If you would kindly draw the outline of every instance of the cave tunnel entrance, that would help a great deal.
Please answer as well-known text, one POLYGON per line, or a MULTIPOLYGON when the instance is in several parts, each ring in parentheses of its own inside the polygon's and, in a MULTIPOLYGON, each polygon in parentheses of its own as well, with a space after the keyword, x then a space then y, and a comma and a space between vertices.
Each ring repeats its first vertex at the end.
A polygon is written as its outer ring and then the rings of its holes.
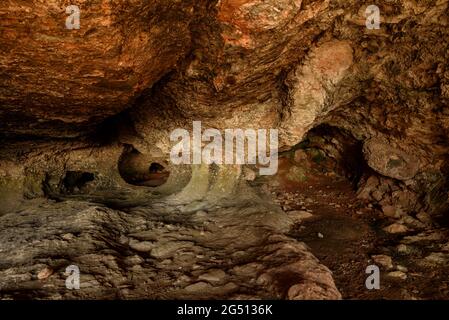
POLYGON ((295 177, 301 181, 322 175, 327 176, 337 176, 344 177, 351 182, 355 188, 365 174, 371 171, 364 159, 362 149, 362 142, 354 138, 350 133, 343 129, 324 124, 309 131, 304 140, 286 154, 289 159, 290 163, 294 163, 294 172, 290 172, 290 177, 295 177))

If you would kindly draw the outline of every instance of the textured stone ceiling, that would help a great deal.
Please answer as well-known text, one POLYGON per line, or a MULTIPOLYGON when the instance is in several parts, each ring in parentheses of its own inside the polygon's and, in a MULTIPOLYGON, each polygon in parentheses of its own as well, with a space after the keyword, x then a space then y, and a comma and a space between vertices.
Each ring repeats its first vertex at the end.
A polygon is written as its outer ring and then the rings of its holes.
POLYGON ((4 0, 0 1, 0 255, 0 297, 36 296, 47 298, 155 298, 244 298, 337 299, 341 297, 329 269, 320 263, 303 243, 286 235, 296 221, 256 188, 247 186, 257 175, 250 167, 167 166, 155 182, 142 181, 155 173, 141 170, 166 166, 170 149, 169 133, 176 128, 191 128, 193 121, 201 121, 206 128, 278 129, 281 152, 296 149, 304 140, 355 170, 357 195, 388 212, 426 213, 430 216, 447 212, 449 185, 449 0, 380 0, 381 29, 367 29, 365 10, 371 1, 339 0, 117 0, 75 1, 80 9, 80 29, 66 28, 67 6, 76 4, 66 0, 4 0), (79 294, 63 291, 63 266, 74 262, 84 267, 86 290, 79 294), (339 151, 350 150, 346 161, 339 151), (223 263, 226 273, 214 270, 223 263))

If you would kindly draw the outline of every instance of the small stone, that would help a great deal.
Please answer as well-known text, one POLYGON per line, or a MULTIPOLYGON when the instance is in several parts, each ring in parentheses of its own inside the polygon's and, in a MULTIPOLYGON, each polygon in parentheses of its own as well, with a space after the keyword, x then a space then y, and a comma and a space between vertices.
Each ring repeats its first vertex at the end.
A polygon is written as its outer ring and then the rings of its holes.
POLYGON ((185 289, 186 291, 194 293, 198 293, 206 291, 212 287, 211 285, 205 282, 198 282, 185 287, 185 289))
POLYGON ((43 280, 46 279, 52 275, 54 271, 53 270, 53 269, 49 267, 46 267, 40 271, 39 272, 37 275, 37 277, 39 280, 43 280))
POLYGON ((444 265, 446 262, 447 261, 446 254, 439 252, 438 253, 434 252, 424 258, 425 262, 429 263, 433 265, 444 265))
POLYGON ((431 224, 432 224, 432 218, 428 214, 424 212, 421 212, 416 215, 416 218, 423 223, 428 225, 431 224))
POLYGON ((405 233, 409 231, 409 229, 404 225, 397 223, 395 223, 388 226, 383 229, 384 231, 392 234, 405 233))
POLYGON ((304 220, 309 219, 313 217, 313 216, 314 215, 309 212, 301 210, 293 210, 295 211, 291 211, 287 212, 288 217, 290 217, 293 221, 298 222, 300 222, 304 220))
POLYGON ((253 275, 258 274, 259 271, 263 269, 263 265, 255 262, 254 262, 243 265, 240 265, 236 266, 232 269, 232 273, 233 273, 240 276, 252 277, 253 275))
POLYGON ((134 239, 131 239, 129 245, 133 250, 140 252, 148 252, 152 250, 155 246, 153 242, 147 241, 141 241, 141 242, 134 239))
POLYGON ((62 236, 63 239, 68 241, 74 239, 75 237, 72 233, 68 233, 63 235, 62 236))
POLYGON ((227 275, 226 274, 223 270, 217 269, 213 269, 204 274, 200 275, 198 278, 199 280, 203 280, 212 283, 220 283, 224 281, 227 275))
POLYGON ((119 243, 123 245, 127 245, 129 242, 129 238, 123 235, 121 235, 118 241, 119 243))
POLYGON ((409 255, 413 253, 413 252, 417 250, 413 247, 409 245, 403 244, 399 244, 397 247, 397 252, 402 255, 409 255))
POLYGON ((382 207, 382 211, 385 216, 394 218, 398 218, 399 217, 398 210, 397 212, 396 207, 389 205, 385 205, 383 206, 382 207))
POLYGON ((318 238, 323 239, 324 237, 325 236, 321 233, 319 233, 317 234, 318 238))
POLYGON ((267 273, 263 273, 257 278, 256 283, 259 285, 268 285, 271 281, 272 283, 272 276, 267 273))
POLYGON ((132 255, 134 256, 129 256, 125 258, 124 263, 125 261, 125 264, 133 266, 134 265, 138 265, 145 261, 144 260, 143 258, 137 255, 132 255))
POLYGON ((401 271, 392 271, 394 272, 389 272, 387 275, 390 277, 398 279, 405 280, 407 279, 407 274, 401 271))
POLYGON ((408 272, 408 268, 405 268, 407 267, 401 265, 397 265, 396 268, 397 270, 405 273, 408 272))
POLYGON ((375 263, 381 266, 387 270, 392 269, 393 267, 392 259, 390 256, 384 255, 373 255, 372 258, 375 263))

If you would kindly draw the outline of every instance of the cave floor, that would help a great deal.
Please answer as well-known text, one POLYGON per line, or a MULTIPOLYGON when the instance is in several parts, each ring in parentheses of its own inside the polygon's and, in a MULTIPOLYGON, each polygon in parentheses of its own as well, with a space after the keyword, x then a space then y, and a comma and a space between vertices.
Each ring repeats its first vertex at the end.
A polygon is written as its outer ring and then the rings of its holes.
POLYGON ((346 179, 330 172, 319 174, 313 169, 314 174, 303 177, 298 181, 293 181, 288 178, 291 166, 283 164, 280 169, 276 183, 270 183, 270 192, 286 213, 306 215, 304 219, 293 228, 290 235, 308 245, 315 256, 332 271, 335 282, 344 299, 449 299, 449 277, 447 271, 449 256, 448 230, 441 221, 426 221, 422 223, 413 217, 408 217, 408 225, 401 220, 386 217, 377 206, 358 199, 352 184, 346 179), (380 289, 368 290, 365 285, 365 281, 370 274, 365 273, 367 266, 374 264, 380 267, 380 289), (382 229, 392 224, 407 226, 409 231, 401 233, 389 233, 382 229))

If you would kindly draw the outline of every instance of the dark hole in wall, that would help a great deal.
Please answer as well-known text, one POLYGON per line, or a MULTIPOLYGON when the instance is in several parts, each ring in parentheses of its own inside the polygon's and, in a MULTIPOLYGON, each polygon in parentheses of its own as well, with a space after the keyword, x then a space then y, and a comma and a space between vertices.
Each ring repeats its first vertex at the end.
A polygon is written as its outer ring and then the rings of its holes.
POLYGON ((62 181, 62 187, 65 192, 72 193, 80 190, 84 187, 85 187, 87 183, 92 181, 95 179, 95 175, 93 173, 80 171, 67 171, 62 181))
POLYGON ((157 163, 151 163, 151 164, 149 168, 149 172, 152 173, 159 173, 163 172, 165 168, 161 164, 157 163))
POLYGON ((119 168, 119 172, 124 181, 130 184, 138 186, 157 187, 166 183, 169 177, 170 173, 166 168, 164 161, 156 161, 150 157, 139 152, 131 146, 126 146, 124 152, 120 158, 118 166, 119 168))

